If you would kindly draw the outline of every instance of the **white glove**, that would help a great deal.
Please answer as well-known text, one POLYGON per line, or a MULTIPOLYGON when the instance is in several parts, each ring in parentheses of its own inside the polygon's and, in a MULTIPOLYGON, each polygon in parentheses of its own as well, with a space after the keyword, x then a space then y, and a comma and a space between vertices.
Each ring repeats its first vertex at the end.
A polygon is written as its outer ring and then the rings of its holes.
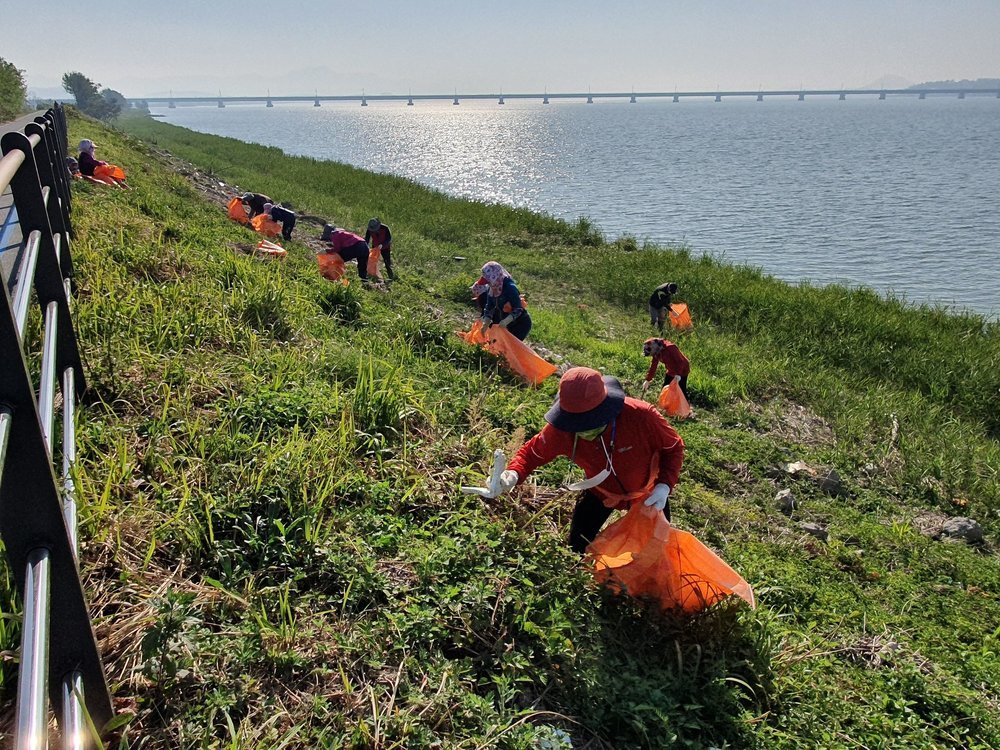
POLYGON ((497 494, 502 494, 508 492, 516 486, 520 478, 517 472, 512 470, 504 470, 501 475, 498 483, 497 494))
POLYGON ((655 486, 649 496, 643 503, 647 506, 652 506, 658 511, 663 511, 666 506, 671 490, 667 484, 660 483, 655 486))
POLYGON ((514 320, 514 316, 512 315, 508 315, 499 321, 499 325, 505 328, 514 320))
POLYGON ((672 382, 675 384, 680 382, 681 378, 681 376, 677 375, 675 375, 672 382))
POLYGON ((466 494, 474 494, 484 498, 491 499, 511 490, 519 480, 519 475, 514 470, 506 470, 506 459, 502 450, 496 449, 494 453, 494 459, 491 472, 491 476, 487 487, 461 487, 462 492, 466 494))
POLYGON ((481 333, 485 334, 485 333, 492 324, 492 320, 488 317, 483 317, 481 320, 481 333))
POLYGON ((641 387, 643 393, 647 392, 651 384, 651 380, 644 380, 641 387))

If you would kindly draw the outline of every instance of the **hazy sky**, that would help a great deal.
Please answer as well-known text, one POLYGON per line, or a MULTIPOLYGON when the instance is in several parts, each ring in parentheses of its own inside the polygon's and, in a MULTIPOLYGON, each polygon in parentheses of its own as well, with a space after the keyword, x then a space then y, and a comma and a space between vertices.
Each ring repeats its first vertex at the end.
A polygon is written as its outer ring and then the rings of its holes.
POLYGON ((1000 0, 619 0, 374 0, 350 2, 299 0, 276 2, 212 0, 153 2, 146 0, 46 0, 33 5, 31 31, 14 35, 7 24, 0 56, 24 70, 30 91, 51 96, 65 72, 78 70, 100 84, 134 98, 167 93, 222 93, 226 95, 300 94, 408 93, 578 91, 636 91, 858 87, 883 81, 889 86, 933 80, 1000 76, 1000 0))

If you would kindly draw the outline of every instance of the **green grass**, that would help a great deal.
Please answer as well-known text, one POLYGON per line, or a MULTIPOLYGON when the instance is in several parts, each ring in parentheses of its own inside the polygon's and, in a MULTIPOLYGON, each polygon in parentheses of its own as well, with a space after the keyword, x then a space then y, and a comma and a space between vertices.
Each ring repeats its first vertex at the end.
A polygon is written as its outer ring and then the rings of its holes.
MULTIPOLYGON (((74 185, 76 319, 90 386, 78 428, 82 562, 114 696, 132 717, 111 738, 118 747, 532 748, 558 745, 561 729, 577 748, 1000 747, 1000 567, 994 546, 1000 528, 999 328, 973 316, 955 316, 837 287, 792 286, 682 250, 603 241, 584 218, 573 225, 523 210, 457 200, 401 180, 137 119, 122 122, 129 135, 73 118, 70 138, 97 137, 107 158, 128 169, 132 193, 74 185), (648 361, 641 356, 647 290, 666 279, 678 280, 697 326, 676 339, 691 361, 696 420, 678 424, 688 449, 674 504, 674 521, 713 547, 756 588, 758 609, 730 603, 690 620, 676 620, 600 591, 564 542, 573 500, 558 490, 565 464, 539 470, 536 485, 489 503, 459 494, 458 486, 481 481, 495 447, 511 450, 541 426, 556 389, 555 378, 533 390, 451 333, 472 320, 466 289, 487 259, 501 259, 528 295, 535 326, 529 339, 565 359, 616 374, 636 394, 648 361), (306 248, 292 241, 285 261, 250 258, 234 248, 252 237, 161 164, 162 148, 235 187, 265 192, 304 211, 358 229, 374 214, 393 227, 398 280, 388 292, 324 282, 306 248), (991 539, 982 549, 936 541, 923 532, 947 514, 976 517, 991 539), (809 481, 784 478, 774 467, 794 459, 839 471, 847 493, 830 498, 809 481), (787 485, 800 503, 790 518, 778 511, 773 495, 787 485), (831 534, 824 544, 798 528, 801 521, 823 523, 831 534)), ((0 651, 17 649, 18 622, 0 617, 0 651)), ((11 705, 16 674, 5 660, 0 695, 11 705)), ((0 591, 6 612, 14 597, 5 574, 0 591)))

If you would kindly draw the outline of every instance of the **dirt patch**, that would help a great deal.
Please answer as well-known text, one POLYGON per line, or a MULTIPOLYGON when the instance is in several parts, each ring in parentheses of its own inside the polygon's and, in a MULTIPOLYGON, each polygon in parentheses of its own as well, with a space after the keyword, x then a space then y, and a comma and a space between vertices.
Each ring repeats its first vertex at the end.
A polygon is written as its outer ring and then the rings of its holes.
POLYGON ((821 417, 806 407, 799 404, 777 399, 763 404, 752 403, 748 405, 748 411, 759 419, 760 423, 766 426, 764 434, 775 438, 782 442, 811 447, 830 447, 837 441, 833 428, 821 417))
MULTIPOLYGON (((225 213, 229 202, 233 197, 241 195, 251 189, 235 184, 230 184, 210 173, 204 171, 189 162, 185 161, 162 149, 153 149, 152 153, 174 172, 184 177, 204 199, 216 205, 225 213)), ((294 234, 294 242, 309 247, 313 254, 326 250, 327 244, 320 239, 323 227, 327 220, 321 217, 299 211, 294 205, 282 204, 295 211, 297 216, 294 234)), ((243 249, 242 244, 236 244, 239 249, 243 249)))

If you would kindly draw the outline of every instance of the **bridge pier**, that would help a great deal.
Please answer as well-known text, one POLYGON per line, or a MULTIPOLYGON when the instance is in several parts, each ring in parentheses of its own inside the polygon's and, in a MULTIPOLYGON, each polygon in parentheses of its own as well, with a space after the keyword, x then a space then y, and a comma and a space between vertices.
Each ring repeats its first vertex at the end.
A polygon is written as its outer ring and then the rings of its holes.
POLYGON ((717 94, 715 97, 715 102, 721 102, 722 100, 722 98, 720 94, 717 94))
POLYGON ((223 100, 220 98, 217 103, 217 108, 225 108, 225 104, 223 100))
POLYGON ((838 97, 839 100, 841 101, 845 101, 846 99, 846 94, 842 92, 841 92, 838 97))
POLYGON ((459 100, 457 96, 455 96, 452 104, 455 105, 459 105, 459 100))
POLYGON ((756 96, 756 101, 761 102, 765 101, 764 100, 764 97, 762 93, 758 93, 757 98, 756 96))
POLYGON ((800 92, 798 95, 798 101, 805 101, 805 94, 800 92))
POLYGON ((630 98, 630 103, 634 104, 637 103, 636 97, 633 93, 630 98))
POLYGON ((883 92, 880 92, 878 99, 881 100, 886 100, 886 94, 883 90, 883 92))
POLYGON ((674 104, 679 102, 679 97, 678 95, 674 95, 672 100, 674 104))
POLYGON ((266 107, 271 108, 274 106, 272 101, 269 97, 266 102, 266 107))
POLYGON ((500 95, 498 100, 498 104, 501 105, 505 104, 504 96, 500 95))
POLYGON ((588 104, 593 104, 593 100, 592 96, 588 95, 586 102, 588 104))
POLYGON ((321 105, 319 98, 317 98, 319 97, 315 98, 313 106, 316 107, 320 107, 321 105))
POLYGON ((175 102, 171 99, 168 104, 168 108, 172 109, 176 108, 176 106, 175 102))
POLYGON ((921 92, 918 97, 919 100, 925 100, 926 98, 926 94, 925 92, 921 92))
POLYGON ((960 91, 958 95, 958 99, 965 99, 965 96, 966 92, 964 91, 960 91))
POLYGON ((411 95, 409 98, 408 96, 407 106, 413 106, 414 103, 411 95))

